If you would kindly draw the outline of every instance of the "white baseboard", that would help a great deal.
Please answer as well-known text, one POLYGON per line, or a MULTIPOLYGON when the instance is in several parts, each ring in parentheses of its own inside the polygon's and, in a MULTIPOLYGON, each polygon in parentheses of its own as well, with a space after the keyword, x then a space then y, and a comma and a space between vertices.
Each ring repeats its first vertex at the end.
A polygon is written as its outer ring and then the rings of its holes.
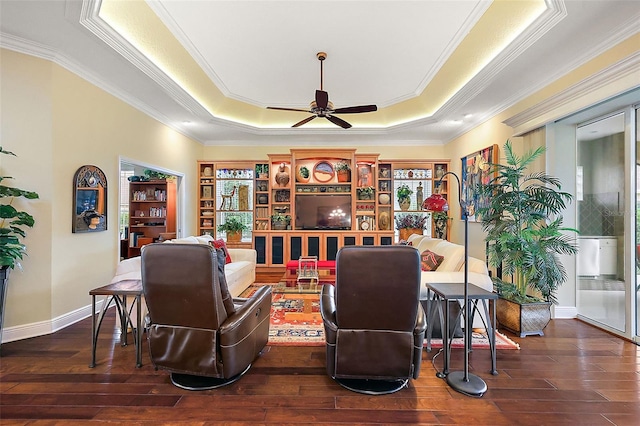
POLYGON ((552 317, 555 319, 573 319, 577 317, 577 307, 573 306, 553 306, 552 311, 552 317))
MULTIPOLYGON (((4 328, 2 336, 2 343, 6 343, 19 340, 50 334, 67 327, 90 316, 91 314, 91 303, 74 311, 62 315, 51 320, 11 327, 4 328)), ((97 308, 99 308, 98 300, 96 302, 97 308)))

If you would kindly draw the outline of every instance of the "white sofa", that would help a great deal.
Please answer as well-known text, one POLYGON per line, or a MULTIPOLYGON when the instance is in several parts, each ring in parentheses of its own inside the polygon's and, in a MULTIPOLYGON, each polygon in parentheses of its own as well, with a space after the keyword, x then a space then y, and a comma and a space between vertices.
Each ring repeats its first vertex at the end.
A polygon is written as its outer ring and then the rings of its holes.
MULTIPOLYGON (((464 246, 452 243, 446 240, 432 238, 427 236, 415 234, 409 237, 408 242, 421 253, 425 250, 429 250, 444 257, 442 264, 434 271, 423 271, 421 275, 421 300, 427 300, 427 283, 464 283, 464 246)), ((469 282, 488 291, 493 291, 493 283, 489 275, 487 266, 485 262, 473 257, 469 257, 468 264, 468 274, 469 282)), ((484 328, 481 318, 476 317, 474 321, 473 327, 484 328)))
MULTIPOLYGON (((242 292, 248 287, 255 282, 257 257, 256 251, 252 249, 240 249, 228 248, 232 262, 225 265, 225 274, 230 294, 234 297, 239 297, 242 292)), ((137 256, 120 262, 117 268, 116 273, 111 282, 113 283, 128 279, 141 280, 141 257, 137 256)), ((189 237, 165 241, 165 243, 200 244, 209 244, 214 239, 209 236, 194 237, 189 237)))

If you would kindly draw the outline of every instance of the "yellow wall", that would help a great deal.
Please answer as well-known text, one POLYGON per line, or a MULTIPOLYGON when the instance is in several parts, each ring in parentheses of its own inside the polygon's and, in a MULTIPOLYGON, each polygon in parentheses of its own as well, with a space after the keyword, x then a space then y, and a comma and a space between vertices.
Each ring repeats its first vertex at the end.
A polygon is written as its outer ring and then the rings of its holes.
MULTIPOLYGON (((21 202, 22 206, 34 216, 37 222, 26 238, 29 256, 23 263, 24 272, 13 271, 10 278, 5 327, 9 327, 54 320, 90 304, 89 290, 108 283, 114 274, 119 252, 118 209, 119 160, 120 156, 192 176, 197 160, 202 157, 202 145, 174 131, 59 66, 43 60, 6 50, 1 50, 1 140, 5 149, 15 152, 19 158, 3 158, 1 174, 15 176, 15 186, 38 192, 41 198, 34 202, 21 202), (108 185, 108 228, 106 232, 72 234, 71 229, 73 199, 72 184, 75 171, 84 164, 96 165, 106 174, 108 185)), ((185 202, 187 206, 196 205, 195 184, 186 177, 185 202)), ((195 217, 187 211, 185 233, 195 233, 195 217)))
MULTIPOLYGON (((30 255, 23 263, 25 272, 12 271, 4 327, 27 327, 50 324, 52 328, 90 303, 88 291, 109 281, 113 275, 118 257, 118 162, 121 157, 185 174, 185 235, 195 233, 196 160, 257 160, 266 158, 267 154, 286 153, 296 146, 206 147, 170 129, 56 64, 2 48, 0 52, 0 145, 17 153, 19 158, 1 158, 2 174, 15 177, 16 186, 38 192, 41 198, 32 202, 16 201, 16 206, 32 213, 38 222, 25 239, 30 255), (73 174, 84 164, 94 164, 104 171, 108 180, 108 231, 86 234, 71 234, 73 174)), ((493 144, 500 146, 517 131, 529 130, 638 85, 631 72, 593 91, 585 90, 565 102, 544 111, 515 130, 506 125, 503 121, 542 102, 634 54, 640 36, 634 36, 488 121, 444 146, 393 146, 393 133, 389 137, 389 146, 357 147, 358 153, 380 153, 382 159, 424 158, 451 159, 452 169, 459 174, 461 157, 493 144)), ((478 223, 471 223, 469 227, 470 255, 484 259, 484 236, 478 223)), ((453 222, 452 241, 463 242, 463 235, 458 206, 451 202, 453 222)), ((522 150, 519 138, 512 138, 515 150, 522 150)))

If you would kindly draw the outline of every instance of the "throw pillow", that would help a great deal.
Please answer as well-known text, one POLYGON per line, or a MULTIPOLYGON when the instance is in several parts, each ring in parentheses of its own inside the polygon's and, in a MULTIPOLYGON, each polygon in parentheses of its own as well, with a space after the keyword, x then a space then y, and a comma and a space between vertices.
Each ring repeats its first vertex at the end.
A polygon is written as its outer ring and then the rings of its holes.
POLYGON ((226 255, 224 249, 216 249, 217 263, 219 283, 224 306, 228 316, 235 312, 235 308, 232 297, 229 291, 224 270, 225 264, 225 257, 226 255))
POLYGON ((211 244, 217 249, 221 249, 224 251, 225 255, 225 263, 232 263, 232 260, 228 251, 225 241, 222 239, 217 239, 219 240, 215 240, 211 241, 211 244))
POLYGON ((429 250, 426 250, 421 253, 421 267, 422 271, 434 271, 440 266, 444 259, 444 256, 441 256, 429 250))

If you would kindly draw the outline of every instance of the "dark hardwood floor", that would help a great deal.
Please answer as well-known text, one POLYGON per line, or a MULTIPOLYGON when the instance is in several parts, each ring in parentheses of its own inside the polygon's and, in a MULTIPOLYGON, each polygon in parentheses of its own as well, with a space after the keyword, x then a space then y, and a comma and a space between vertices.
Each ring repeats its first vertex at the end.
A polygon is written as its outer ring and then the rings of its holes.
MULTIPOLYGON (((420 379, 411 382, 409 389, 388 396, 365 396, 342 389, 325 374, 324 347, 268 347, 246 375, 233 385, 215 391, 195 392, 184 391, 171 385, 166 372, 153 370, 144 346, 143 368, 135 368, 135 346, 120 347, 112 309, 103 326, 98 345, 96 368, 90 369, 91 327, 89 318, 51 335, 4 344, 1 348, 0 391, 0 420, 2 424, 84 424, 91 420, 119 424, 406 424, 523 425, 640 425, 640 359, 637 346, 576 320, 553 320, 546 329, 544 337, 512 338, 520 343, 522 349, 497 351, 499 376, 489 375, 490 362, 487 350, 476 350, 471 355, 472 371, 487 381, 488 391, 482 398, 471 398, 452 391, 443 380, 436 377, 431 361, 433 353, 425 353, 420 379)), ((452 360, 453 370, 462 370, 462 352, 455 349, 452 360)), ((442 358, 438 357, 435 364, 440 367, 442 358)))

